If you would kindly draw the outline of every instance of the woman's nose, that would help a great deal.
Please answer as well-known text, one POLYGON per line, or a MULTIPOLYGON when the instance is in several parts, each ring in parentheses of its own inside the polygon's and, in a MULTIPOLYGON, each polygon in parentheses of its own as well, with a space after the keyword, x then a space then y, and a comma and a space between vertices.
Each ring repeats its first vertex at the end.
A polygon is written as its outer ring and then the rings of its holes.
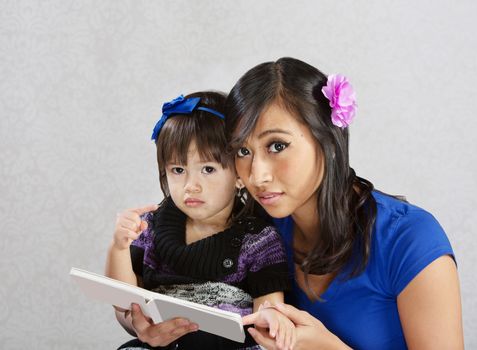
POLYGON ((261 186, 272 181, 273 178, 271 169, 268 163, 264 160, 259 157, 254 156, 251 167, 250 177, 250 181, 253 185, 257 186, 261 186))

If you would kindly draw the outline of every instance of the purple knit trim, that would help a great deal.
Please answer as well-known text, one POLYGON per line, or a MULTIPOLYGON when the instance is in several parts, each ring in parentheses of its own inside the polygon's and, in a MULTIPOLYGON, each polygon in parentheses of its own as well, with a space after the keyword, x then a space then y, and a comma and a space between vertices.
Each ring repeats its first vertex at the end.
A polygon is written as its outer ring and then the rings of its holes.
POLYGON ((235 305, 222 303, 217 306, 217 308, 222 310, 236 313, 240 314, 242 317, 250 314, 254 311, 253 310, 250 306, 250 308, 241 308, 235 305))
POLYGON ((136 246, 144 250, 144 264, 153 269, 156 269, 158 265, 154 257, 155 256, 154 249, 154 234, 152 228, 152 223, 153 213, 149 212, 141 216, 141 219, 147 222, 148 228, 140 235, 138 239, 132 242, 132 245, 136 246))
POLYGON ((229 275, 224 278, 224 283, 238 283, 244 280, 248 271, 256 272, 267 266, 277 264, 286 261, 285 251, 280 236, 273 226, 268 226, 259 233, 257 234, 245 234, 243 240, 241 250, 239 255, 237 271, 233 274, 229 275))

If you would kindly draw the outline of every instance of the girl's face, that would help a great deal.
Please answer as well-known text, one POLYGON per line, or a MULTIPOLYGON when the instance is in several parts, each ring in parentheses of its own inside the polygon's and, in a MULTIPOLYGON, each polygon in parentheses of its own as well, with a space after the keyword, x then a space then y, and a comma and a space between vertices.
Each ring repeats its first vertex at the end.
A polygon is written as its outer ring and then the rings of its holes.
POLYGON ((322 180, 324 163, 320 146, 312 135, 309 127, 301 123, 285 109, 277 104, 272 104, 262 112, 253 131, 242 146, 237 152, 235 162, 237 173, 255 200, 259 202, 272 217, 278 218, 302 212, 306 214, 316 212, 317 200, 317 190, 322 180))
POLYGON ((186 165, 182 164, 178 164, 168 163, 166 167, 166 174, 169 191, 172 198, 177 207, 188 216, 188 218, 202 224, 221 225, 225 225, 231 213, 233 207, 235 192, 235 186, 237 178, 235 171, 231 167, 227 169, 223 168, 220 163, 214 161, 202 162, 196 148, 195 142, 191 142, 189 147, 186 165))

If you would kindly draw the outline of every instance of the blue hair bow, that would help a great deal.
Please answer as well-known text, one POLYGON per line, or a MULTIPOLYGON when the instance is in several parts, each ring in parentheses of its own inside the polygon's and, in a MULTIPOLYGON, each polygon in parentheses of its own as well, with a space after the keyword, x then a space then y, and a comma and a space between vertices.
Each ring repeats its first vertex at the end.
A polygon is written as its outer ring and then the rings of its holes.
POLYGON ((195 109, 199 110, 206 111, 215 115, 221 119, 225 119, 224 115, 212 109, 204 107, 197 107, 200 101, 200 97, 186 98, 182 95, 176 98, 169 102, 164 103, 162 109, 162 113, 163 113, 161 117, 154 127, 151 139, 157 142, 157 139, 160 132, 167 119, 173 115, 180 114, 182 115, 187 114, 191 114, 195 109))

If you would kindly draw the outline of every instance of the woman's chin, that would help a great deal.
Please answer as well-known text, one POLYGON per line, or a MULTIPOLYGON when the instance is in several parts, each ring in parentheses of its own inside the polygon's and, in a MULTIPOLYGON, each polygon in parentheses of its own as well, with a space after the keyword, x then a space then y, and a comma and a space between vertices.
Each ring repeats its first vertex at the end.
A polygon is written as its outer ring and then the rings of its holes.
POLYGON ((263 206, 262 204, 263 209, 272 217, 278 219, 286 217, 291 215, 292 213, 293 212, 287 209, 282 206, 280 207, 270 206, 263 206))

